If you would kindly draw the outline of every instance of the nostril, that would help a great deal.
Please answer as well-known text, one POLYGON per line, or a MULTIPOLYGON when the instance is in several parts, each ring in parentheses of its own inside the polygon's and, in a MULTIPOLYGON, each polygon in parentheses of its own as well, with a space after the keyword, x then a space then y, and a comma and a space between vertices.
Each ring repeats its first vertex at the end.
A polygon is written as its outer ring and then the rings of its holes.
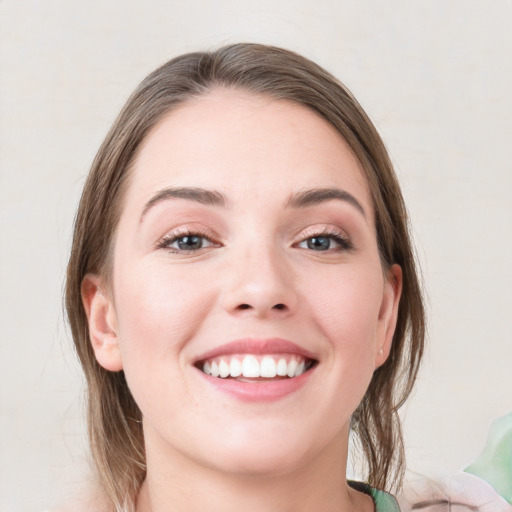
MULTIPOLYGON (((237 306, 238 311, 239 310, 246 310, 254 308, 249 304, 244 303, 237 306)), ((272 309, 279 310, 284 310, 286 309, 286 305, 282 304, 283 303, 278 303, 273 306, 272 309)))

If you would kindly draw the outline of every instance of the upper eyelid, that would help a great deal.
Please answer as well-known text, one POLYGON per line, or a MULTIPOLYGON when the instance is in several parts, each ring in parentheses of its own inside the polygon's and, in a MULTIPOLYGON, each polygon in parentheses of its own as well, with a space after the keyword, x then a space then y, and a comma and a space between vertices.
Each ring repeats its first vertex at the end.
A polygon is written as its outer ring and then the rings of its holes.
POLYGON ((202 236, 206 238, 214 238, 217 236, 213 230, 206 228, 202 226, 193 226, 179 226, 175 228, 169 230, 160 238, 169 238, 174 237, 178 238, 181 236, 193 235, 197 235, 202 236))
POLYGON ((311 226, 302 230, 297 234, 296 238, 299 238, 301 241, 311 237, 318 236, 338 236, 347 240, 350 238, 346 231, 338 227, 325 225, 323 226, 311 226))

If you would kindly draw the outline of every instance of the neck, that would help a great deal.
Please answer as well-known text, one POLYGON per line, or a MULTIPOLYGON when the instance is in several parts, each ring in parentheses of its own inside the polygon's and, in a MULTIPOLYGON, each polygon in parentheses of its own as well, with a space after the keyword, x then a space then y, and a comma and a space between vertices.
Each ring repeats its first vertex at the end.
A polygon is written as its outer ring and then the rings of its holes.
POLYGON ((147 476, 137 500, 137 512, 205 512, 238 512, 242 510, 257 510, 261 512, 309 512, 313 510, 320 512, 334 511, 338 512, 373 511, 373 503, 371 498, 352 489, 346 483, 347 440, 345 436, 335 442, 335 446, 329 445, 318 457, 289 472, 258 475, 226 472, 199 464, 180 453, 171 453, 147 448, 147 476))

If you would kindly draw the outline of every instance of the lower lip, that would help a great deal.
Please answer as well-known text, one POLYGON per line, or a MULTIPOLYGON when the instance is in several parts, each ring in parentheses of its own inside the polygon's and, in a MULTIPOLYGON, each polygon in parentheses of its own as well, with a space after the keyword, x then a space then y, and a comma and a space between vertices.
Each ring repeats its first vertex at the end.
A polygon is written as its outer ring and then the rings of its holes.
POLYGON ((286 397, 296 392, 304 386, 308 381, 316 368, 316 366, 297 377, 271 381, 244 382, 231 378, 224 379, 210 376, 198 369, 198 371, 208 384, 210 384, 220 391, 231 395, 241 400, 251 402, 262 402, 275 401, 286 397))

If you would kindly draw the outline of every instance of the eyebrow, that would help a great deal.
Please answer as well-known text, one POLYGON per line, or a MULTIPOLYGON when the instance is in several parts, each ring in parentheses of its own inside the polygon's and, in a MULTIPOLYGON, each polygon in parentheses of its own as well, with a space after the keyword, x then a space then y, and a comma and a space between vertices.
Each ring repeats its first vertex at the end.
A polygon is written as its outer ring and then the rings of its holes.
MULTIPOLYGON (((141 213, 140 222, 151 208, 161 202, 172 199, 183 199, 197 202, 209 206, 220 206, 224 207, 228 206, 229 202, 225 195, 218 191, 205 189, 196 187, 170 187, 158 191, 145 205, 141 213)), ((286 203, 286 207, 295 208, 302 208, 318 204, 327 201, 335 199, 347 202, 353 206, 366 218, 366 213, 360 202, 350 193, 342 189, 333 187, 335 188, 318 188, 305 190, 294 193, 289 197, 286 203)))
POLYGON ((293 208, 302 208, 317 204, 334 199, 344 201, 352 205, 366 218, 366 213, 360 202, 350 193, 340 188, 316 188, 302 191, 292 194, 287 202, 287 206, 293 208))
POLYGON ((153 207, 159 203, 171 199, 183 199, 198 202, 198 203, 210 206, 228 206, 228 199, 221 192, 194 187, 170 187, 158 191, 145 205, 141 214, 140 221, 142 221, 147 212, 153 207))

